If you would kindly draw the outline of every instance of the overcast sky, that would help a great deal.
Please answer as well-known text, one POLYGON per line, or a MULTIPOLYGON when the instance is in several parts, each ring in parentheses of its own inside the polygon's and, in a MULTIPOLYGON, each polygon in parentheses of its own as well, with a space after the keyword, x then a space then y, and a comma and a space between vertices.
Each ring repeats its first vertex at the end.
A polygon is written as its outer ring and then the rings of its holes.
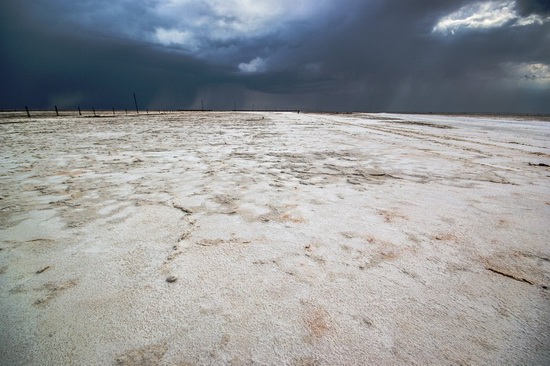
POLYGON ((453 0, 85 0, 0 0, 0 108, 74 108, 133 108, 132 92, 136 93, 141 107, 152 109, 201 108, 201 99, 207 109, 250 109, 254 108, 351 111, 487 112, 550 113, 550 0, 511 0, 489 1, 453 0))

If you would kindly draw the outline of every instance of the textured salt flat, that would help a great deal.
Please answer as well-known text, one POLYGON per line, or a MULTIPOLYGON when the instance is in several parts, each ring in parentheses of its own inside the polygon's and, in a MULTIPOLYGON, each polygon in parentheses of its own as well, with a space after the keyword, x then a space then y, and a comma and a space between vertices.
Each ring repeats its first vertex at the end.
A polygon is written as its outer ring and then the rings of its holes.
POLYGON ((0 121, 0 361, 4 365, 126 365, 281 364, 291 365, 416 364, 550 364, 550 168, 550 122, 533 118, 379 114, 189 113, 91 118, 84 117, 32 118, 5 115, 0 121))

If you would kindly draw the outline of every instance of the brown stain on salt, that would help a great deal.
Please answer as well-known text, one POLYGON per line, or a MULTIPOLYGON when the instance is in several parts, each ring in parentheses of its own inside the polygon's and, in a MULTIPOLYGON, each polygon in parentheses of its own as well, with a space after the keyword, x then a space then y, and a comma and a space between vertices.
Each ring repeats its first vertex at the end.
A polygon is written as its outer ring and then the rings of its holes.
POLYGON ((306 314, 305 321, 308 330, 313 337, 318 338, 322 337, 329 331, 330 327, 330 316, 328 312, 322 307, 318 307, 311 310, 306 314))

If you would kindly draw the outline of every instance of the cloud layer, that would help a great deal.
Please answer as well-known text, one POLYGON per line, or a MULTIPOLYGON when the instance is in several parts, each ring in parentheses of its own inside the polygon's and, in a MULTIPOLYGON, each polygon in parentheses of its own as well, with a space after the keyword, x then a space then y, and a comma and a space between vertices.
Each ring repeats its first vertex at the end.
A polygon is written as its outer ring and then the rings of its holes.
POLYGON ((133 92, 137 92, 142 104, 150 108, 198 108, 203 103, 211 109, 253 108, 292 108, 322 110, 498 112, 550 113, 550 81, 548 75, 550 57, 550 9, 547 1, 529 0, 504 1, 432 0, 349 0, 344 3, 336 0, 224 0, 93 0, 78 2, 66 0, 25 0, 0 4, 0 36, 3 46, 0 50, 0 108, 22 108, 25 104, 37 108, 89 106, 123 108, 131 106, 133 92))
MULTIPOLYGON (((526 26, 534 24, 541 25, 550 20, 545 14, 539 14, 532 11, 522 10, 515 1, 487 1, 472 3, 464 6, 439 20, 433 30, 434 32, 449 33, 455 34, 455 31, 466 30, 478 30, 503 27, 507 25, 514 26, 526 26), (521 15, 522 13, 526 16, 521 15)), ((535 10, 535 6, 530 7, 535 10)))

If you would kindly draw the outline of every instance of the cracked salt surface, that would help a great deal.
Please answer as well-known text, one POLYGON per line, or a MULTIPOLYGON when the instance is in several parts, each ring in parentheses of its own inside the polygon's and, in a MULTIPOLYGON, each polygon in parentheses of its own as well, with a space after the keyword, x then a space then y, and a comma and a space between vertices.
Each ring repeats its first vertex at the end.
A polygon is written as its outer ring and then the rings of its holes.
POLYGON ((81 117, 31 118, 0 116, 0 256, 0 360, 9 365, 77 364, 326 364, 546 364, 550 362, 550 247, 550 187, 548 183, 550 156, 550 122, 533 118, 423 115, 188 112, 145 116, 120 116, 106 120, 81 117))

